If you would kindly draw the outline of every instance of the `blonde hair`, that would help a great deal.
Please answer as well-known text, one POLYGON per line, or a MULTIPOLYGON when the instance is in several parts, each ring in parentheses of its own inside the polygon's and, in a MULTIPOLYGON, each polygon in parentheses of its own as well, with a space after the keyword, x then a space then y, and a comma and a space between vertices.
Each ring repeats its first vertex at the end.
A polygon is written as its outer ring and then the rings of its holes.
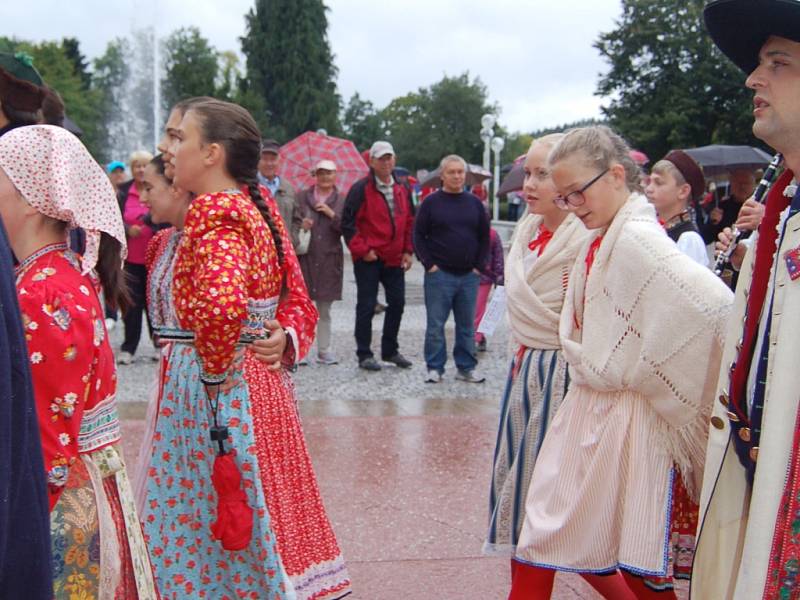
POLYGON ((132 152, 129 158, 129 166, 131 166, 135 163, 142 163, 149 164, 153 159, 153 155, 145 150, 138 150, 133 152, 132 152))
POLYGON ((563 133, 551 133, 535 139, 531 143, 529 149, 537 144, 541 144, 551 148, 553 147, 564 138, 565 134, 563 133))
POLYGON ((548 157, 548 161, 551 166, 558 162, 579 153, 583 156, 586 164, 593 166, 600 170, 608 169, 615 163, 619 163, 624 167, 626 178, 626 185, 629 191, 641 192, 640 169, 630 156, 630 148, 623 138, 606 126, 592 126, 573 129, 567 132, 551 151, 548 157))
POLYGON ((679 169, 671 161, 662 159, 653 166, 651 170, 652 173, 661 174, 669 174, 674 178, 678 186, 680 186, 688 183, 679 169))

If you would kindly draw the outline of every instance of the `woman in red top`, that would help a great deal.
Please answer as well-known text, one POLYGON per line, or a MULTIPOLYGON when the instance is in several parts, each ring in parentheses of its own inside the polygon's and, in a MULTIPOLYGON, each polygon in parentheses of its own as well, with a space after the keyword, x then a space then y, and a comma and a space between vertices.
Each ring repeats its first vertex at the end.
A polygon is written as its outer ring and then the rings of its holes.
POLYGON ((111 304, 125 303, 119 292, 122 280, 121 259, 126 251, 123 227, 110 181, 77 139, 61 127, 33 126, 16 129, 0 138, 0 213, 9 231, 11 246, 20 262, 16 270, 16 282, 31 365, 50 501, 54 588, 55 597, 99 598, 102 590, 110 597, 156 599, 152 572, 119 446, 120 430, 115 403, 116 379, 115 366, 104 323, 104 313, 98 296, 101 286, 111 304), (69 228, 81 227, 86 233, 86 252, 82 257, 69 250, 66 241, 69 228))

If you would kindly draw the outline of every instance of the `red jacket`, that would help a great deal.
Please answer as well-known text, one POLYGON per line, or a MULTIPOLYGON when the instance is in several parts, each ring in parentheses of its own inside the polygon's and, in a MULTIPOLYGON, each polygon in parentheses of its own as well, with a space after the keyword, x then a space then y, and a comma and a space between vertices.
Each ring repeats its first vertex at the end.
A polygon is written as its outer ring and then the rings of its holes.
POLYGON ((370 173, 367 177, 356 182, 348 193, 343 211, 341 224, 343 233, 354 262, 363 258, 370 250, 374 250, 378 257, 386 266, 393 267, 400 266, 404 253, 413 254, 412 240, 414 215, 409 190, 395 181, 393 186, 394 212, 390 213, 388 202, 384 196, 376 187, 374 174, 370 173))

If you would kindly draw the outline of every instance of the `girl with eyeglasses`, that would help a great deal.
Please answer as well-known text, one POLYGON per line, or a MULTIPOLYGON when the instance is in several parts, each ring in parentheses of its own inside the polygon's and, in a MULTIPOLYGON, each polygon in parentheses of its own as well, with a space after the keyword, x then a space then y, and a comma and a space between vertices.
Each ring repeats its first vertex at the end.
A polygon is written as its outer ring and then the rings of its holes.
POLYGON ((687 576, 692 552, 684 543, 682 525, 700 493, 710 411, 731 293, 718 278, 678 250, 658 222, 653 208, 638 190, 638 171, 623 140, 605 126, 571 130, 552 150, 548 160, 560 204, 581 220, 591 233, 574 263, 559 324, 559 338, 570 369, 571 384, 562 405, 548 429, 535 466, 526 502, 526 516, 517 550, 511 600, 549 598, 556 570, 600 574, 620 570, 635 598, 674 598, 672 576, 687 576))

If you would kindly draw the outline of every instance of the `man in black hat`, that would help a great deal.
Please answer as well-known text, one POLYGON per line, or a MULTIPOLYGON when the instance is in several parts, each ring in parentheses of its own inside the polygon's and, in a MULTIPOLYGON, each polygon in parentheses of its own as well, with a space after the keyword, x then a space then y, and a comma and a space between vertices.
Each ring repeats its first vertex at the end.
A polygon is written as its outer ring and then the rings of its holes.
POLYGON ((747 74, 746 86, 754 91, 754 134, 782 154, 784 170, 775 180, 767 193, 763 220, 744 258, 723 357, 724 368, 717 383, 718 395, 711 421, 700 510, 701 520, 692 578, 691 597, 697 599, 771 599, 800 597, 798 570, 800 555, 800 528, 796 525, 800 510, 800 378, 797 357, 800 346, 800 198, 794 178, 800 167, 800 0, 716 0, 705 6, 705 21, 712 38, 722 52, 747 74))

